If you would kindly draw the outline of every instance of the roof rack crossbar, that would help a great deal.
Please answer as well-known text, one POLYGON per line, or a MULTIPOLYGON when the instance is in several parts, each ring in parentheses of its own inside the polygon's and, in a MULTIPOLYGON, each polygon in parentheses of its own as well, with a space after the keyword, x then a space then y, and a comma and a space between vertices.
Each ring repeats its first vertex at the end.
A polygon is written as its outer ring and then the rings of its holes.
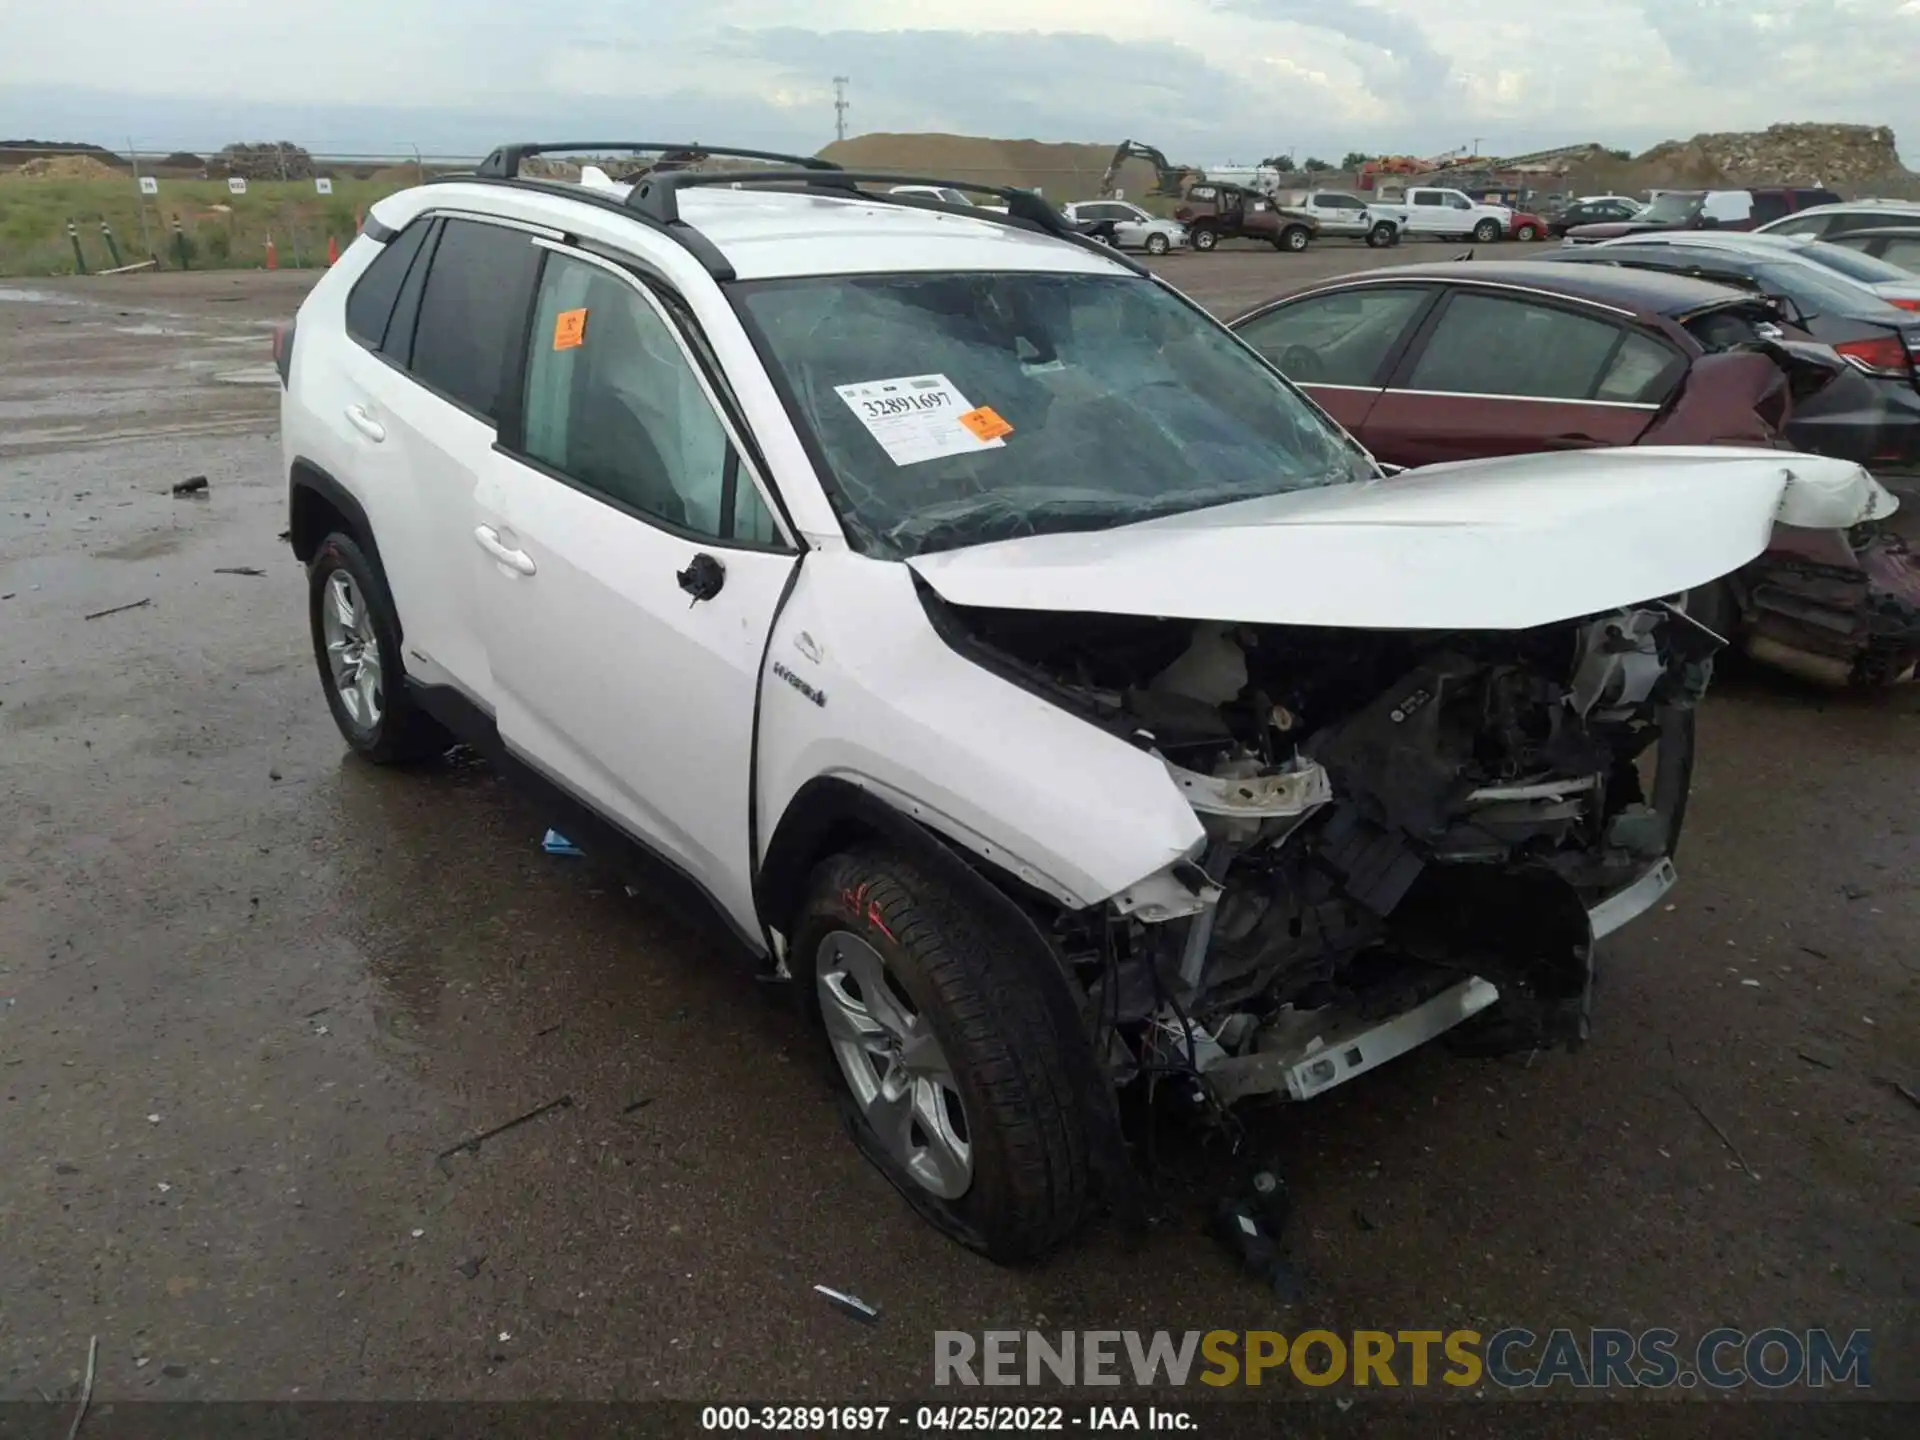
POLYGON ((678 170, 645 177, 631 189, 625 204, 654 224, 671 229, 686 227, 679 214, 678 192, 683 189, 704 186, 782 186, 834 190, 863 200, 956 214, 1043 233, 1099 254, 1141 275, 1150 273, 1137 262, 1079 230, 1037 191, 970 181, 879 171, 849 171, 837 169, 830 172, 749 171, 735 172, 699 172, 678 170), (861 184, 930 186, 998 197, 1008 202, 1005 216, 979 207, 953 205, 932 197, 859 190, 861 184))
POLYGON ((823 159, 762 150, 694 143, 622 140, 618 141, 554 142, 517 142, 496 147, 476 168, 474 174, 483 178, 517 179, 524 160, 544 154, 570 152, 674 153, 706 157, 714 156, 784 162, 809 171, 834 171, 840 168, 834 162, 823 159))

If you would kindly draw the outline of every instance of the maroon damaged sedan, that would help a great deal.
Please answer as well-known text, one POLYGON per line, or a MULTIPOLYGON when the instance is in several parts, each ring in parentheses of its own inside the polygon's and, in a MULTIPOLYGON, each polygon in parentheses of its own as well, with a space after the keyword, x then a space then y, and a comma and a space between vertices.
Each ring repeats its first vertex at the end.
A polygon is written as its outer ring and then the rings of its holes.
MULTIPOLYGON (((1872 384, 1829 348, 1784 325, 1776 302, 1753 293, 1664 272, 1523 262, 1452 262, 1382 269, 1324 282, 1256 308, 1230 322, 1233 329, 1386 463, 1404 467, 1522 453, 1616 445, 1755 445, 1805 449, 1861 461, 1882 440, 1872 384)), ((1771 550, 1710 595, 1702 617, 1757 660, 1824 684, 1883 684, 1912 678, 1920 658, 1920 569, 1900 539, 1868 525, 1848 534, 1782 528, 1771 550)))

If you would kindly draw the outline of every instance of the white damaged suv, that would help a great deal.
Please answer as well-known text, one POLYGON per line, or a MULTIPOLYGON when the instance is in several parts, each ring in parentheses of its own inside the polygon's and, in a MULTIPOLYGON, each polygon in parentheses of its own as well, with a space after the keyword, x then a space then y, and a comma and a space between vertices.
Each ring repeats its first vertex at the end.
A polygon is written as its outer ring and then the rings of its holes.
POLYGON ((1587 1030, 1594 943, 1667 891, 1693 757, 1693 716, 1718 638, 1685 616, 1685 594, 1760 555, 1776 519, 1833 526, 1892 503, 1857 466, 1783 452, 1638 449, 1439 466, 1391 477, 1279 373, 1198 307, 1021 191, 995 191, 1007 214, 858 188, 915 178, 848 175, 812 160, 775 170, 655 173, 630 186, 521 177, 537 146, 510 146, 466 176, 385 198, 278 345, 292 546, 310 574, 312 639, 328 704, 350 747, 379 762, 424 757, 465 739, 540 789, 558 827, 608 864, 661 872, 710 904, 768 975, 791 979, 821 1028, 862 1150, 945 1232, 1001 1260, 1034 1255, 1063 1239, 1096 1201, 1125 1206, 1132 1174, 1116 1096, 1130 1084, 1176 1085, 1209 1117, 1249 1095, 1305 1100, 1444 1032, 1481 1050, 1577 1041, 1587 1030))

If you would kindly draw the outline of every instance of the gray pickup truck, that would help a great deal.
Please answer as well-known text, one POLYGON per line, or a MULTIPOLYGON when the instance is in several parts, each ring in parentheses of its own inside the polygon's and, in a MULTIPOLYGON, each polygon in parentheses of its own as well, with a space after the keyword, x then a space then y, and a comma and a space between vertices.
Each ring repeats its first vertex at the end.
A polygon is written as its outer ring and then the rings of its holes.
POLYGON ((1366 201, 1345 192, 1321 190, 1282 191, 1275 198, 1275 203, 1287 209, 1313 215, 1319 222, 1320 237, 1364 239, 1369 246, 1379 248, 1398 243, 1405 218, 1397 208, 1390 207, 1383 213, 1375 213, 1366 201))

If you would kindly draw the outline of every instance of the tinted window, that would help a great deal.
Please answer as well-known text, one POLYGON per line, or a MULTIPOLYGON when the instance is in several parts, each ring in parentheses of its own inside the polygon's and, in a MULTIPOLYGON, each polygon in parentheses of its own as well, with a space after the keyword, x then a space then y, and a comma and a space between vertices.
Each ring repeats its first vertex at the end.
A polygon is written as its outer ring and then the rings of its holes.
POLYGON ((1775 192, 1758 192, 1753 197, 1751 217, 1756 223, 1765 223, 1785 216, 1793 208, 1787 195, 1775 192))
POLYGON ((1909 272, 1920 273, 1920 238, 1906 237, 1895 237, 1885 241, 1879 257, 1909 272))
POLYGON ((1812 237, 1819 236, 1835 218, 1829 215, 1796 215, 1769 226, 1767 233, 1779 235, 1798 235, 1812 237))
POLYGON ((1412 197, 1412 204, 1419 206, 1439 206, 1445 204, 1444 198, 1436 192, 1416 191, 1412 197))
POLYGON ((1687 362, 1668 345, 1640 333, 1628 332, 1603 376, 1594 397, 1605 402, 1652 403, 1661 399, 1687 362))
POLYGON ((1883 212, 1854 210, 1829 213, 1828 218, 1830 223, 1827 238, 1831 238, 1835 235, 1892 223, 1895 217, 1889 217, 1883 212))
POLYGON ((371 348, 380 349, 398 295, 433 221, 422 218, 414 221, 388 243, 355 284, 348 297, 345 317, 348 330, 353 337, 371 348))
POLYGON ((1795 252, 1862 284, 1872 285, 1904 281, 1909 278, 1895 266, 1843 247, 1823 242, 1815 242, 1795 252))
POLYGON ((540 255, 526 232, 475 222, 448 219, 436 247, 419 306, 411 368, 419 379, 488 420, 495 420, 502 374, 521 341, 528 296, 540 255))
POLYGON ((1454 295, 1406 384, 1416 390, 1574 400, 1591 398, 1623 332, 1614 324, 1523 301, 1464 293, 1454 295))
POLYGON ((1235 328, 1245 340, 1296 382, 1368 386, 1374 384, 1379 368, 1429 294, 1417 288, 1368 288, 1305 299, 1255 318, 1235 328))
POLYGON ((555 255, 545 266, 527 365, 524 419, 525 453, 636 513, 706 536, 769 543, 777 538, 770 515, 741 466, 726 431, 667 322, 631 284, 597 266, 555 255))

